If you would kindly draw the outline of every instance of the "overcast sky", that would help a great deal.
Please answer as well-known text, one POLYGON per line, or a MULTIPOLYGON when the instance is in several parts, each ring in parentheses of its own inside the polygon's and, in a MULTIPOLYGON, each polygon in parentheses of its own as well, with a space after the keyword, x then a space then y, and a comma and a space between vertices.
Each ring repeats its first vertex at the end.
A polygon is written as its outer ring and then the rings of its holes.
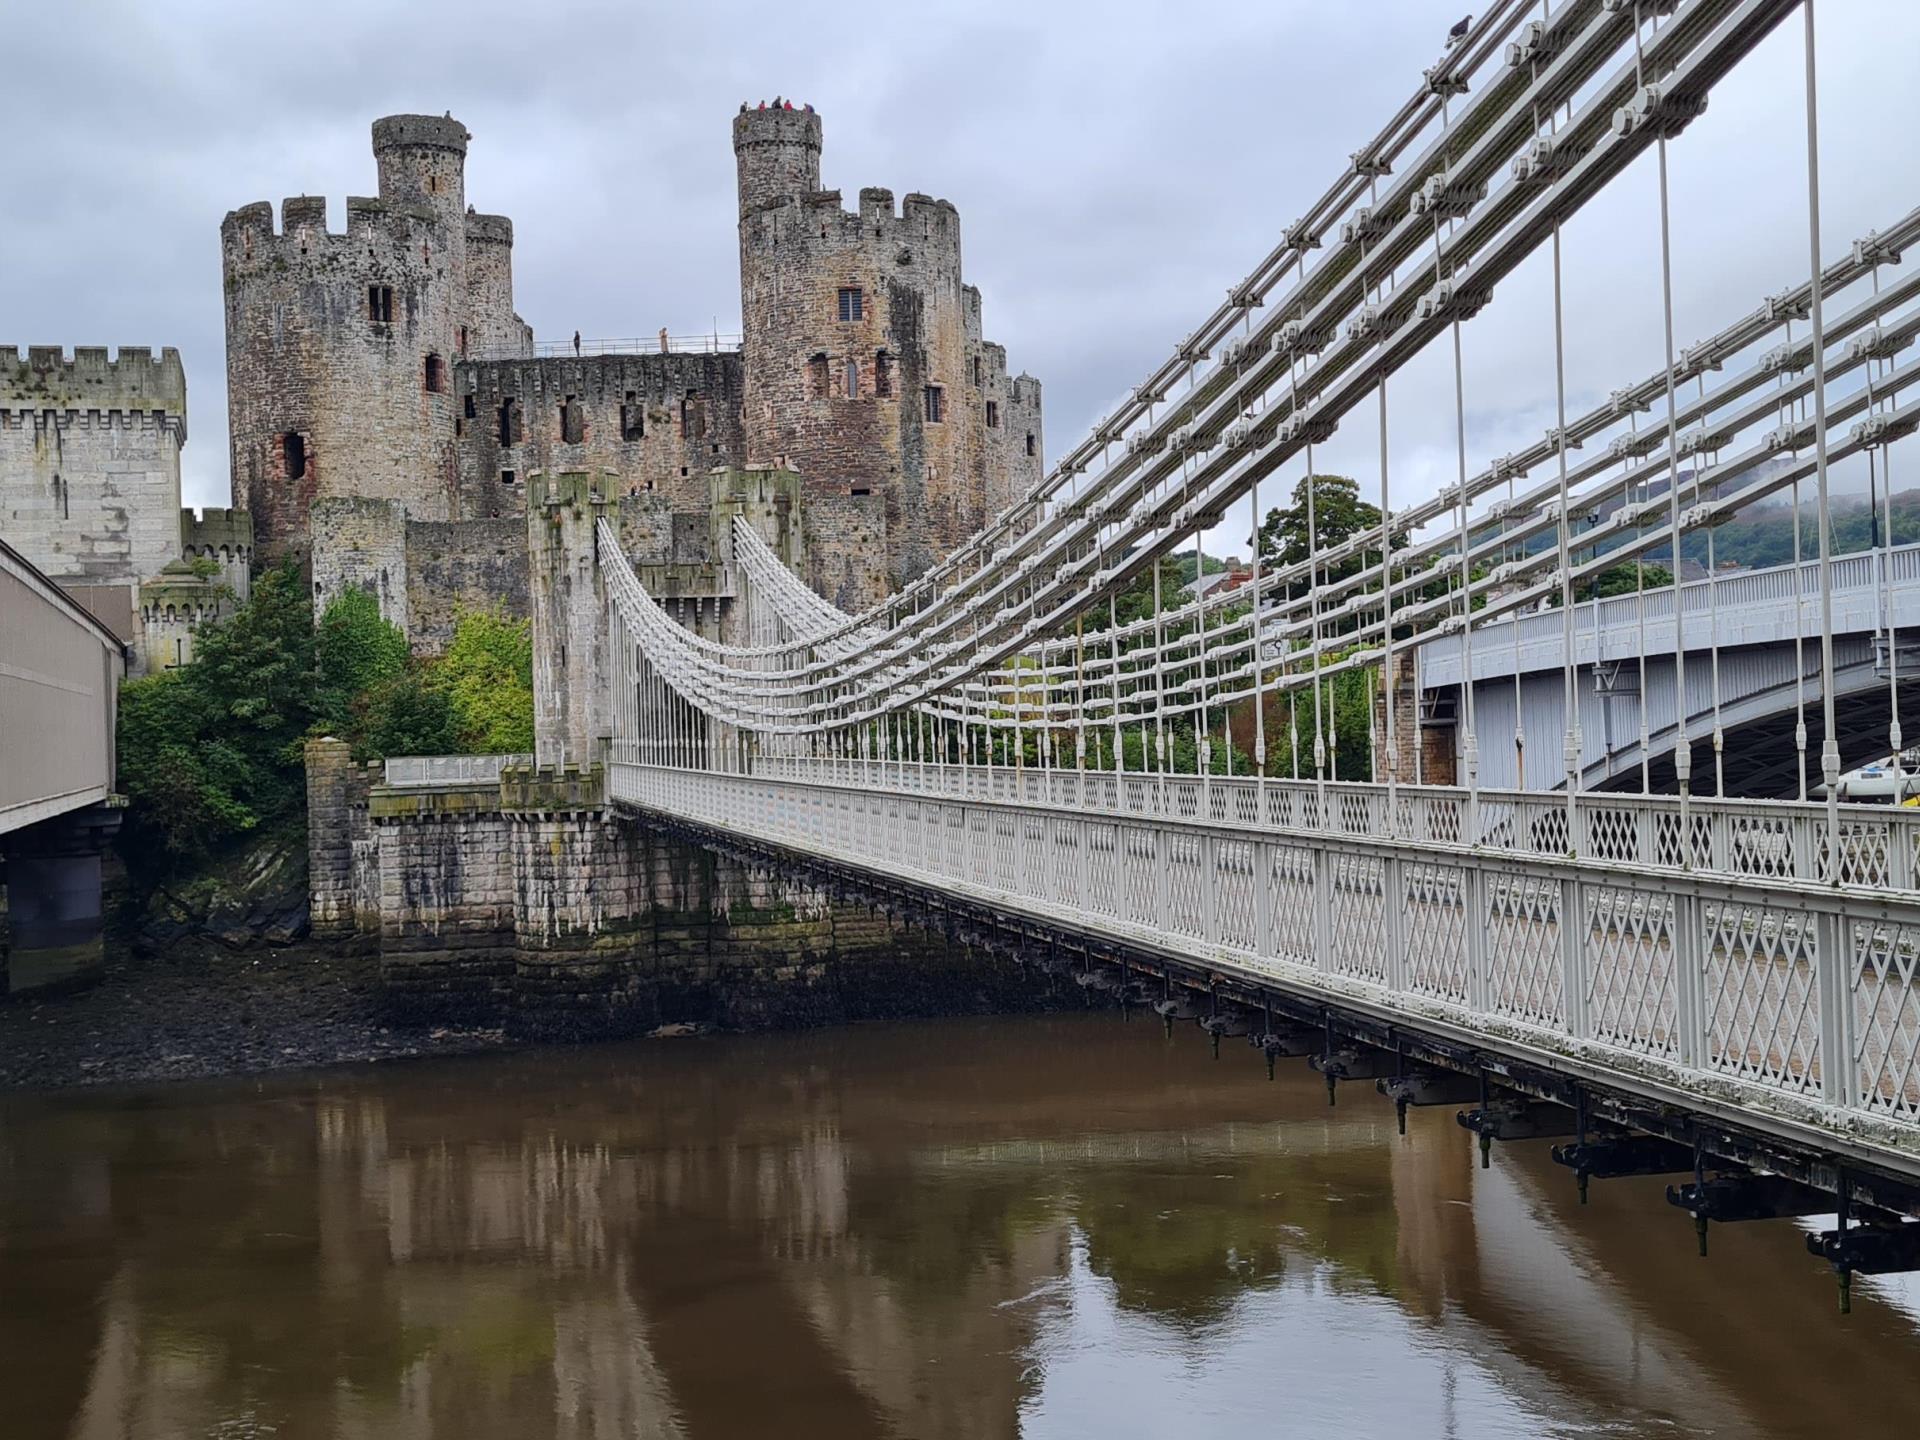
MULTIPOLYGON (((732 116, 740 101, 781 93, 812 102, 825 118, 824 183, 852 197, 863 184, 944 196, 960 207, 967 277, 984 291, 987 334, 1045 384, 1049 460, 1150 370, 1267 250, 1418 83, 1465 0, 1248 0, 1244 3, 724 3, 333 3, 1 3, 8 96, 7 178, 0 208, 0 343, 176 345, 189 373, 188 504, 224 503, 228 486, 218 223, 229 208, 304 193, 328 196, 332 227, 344 225, 344 196, 374 191, 368 124, 388 112, 450 112, 469 126, 468 199, 516 222, 516 307, 543 338, 738 330, 732 116)), ((1710 110, 1671 147, 1678 342, 1710 333, 1807 271, 1801 29, 1796 16, 1715 93, 1710 110)), ((1911 0, 1819 0, 1824 231, 1829 252, 1920 202, 1920 7, 1911 0)), ((1652 165, 1641 163, 1566 231, 1569 378, 1574 409, 1657 367, 1661 351, 1652 165)), ((1551 290, 1543 256, 1506 282, 1466 340, 1469 450, 1476 461, 1533 440, 1551 419, 1551 290)), ((1454 471, 1450 356, 1428 353, 1393 388, 1394 501, 1427 495, 1454 471)), ((1378 478, 1371 412, 1348 421, 1319 467, 1378 478)))

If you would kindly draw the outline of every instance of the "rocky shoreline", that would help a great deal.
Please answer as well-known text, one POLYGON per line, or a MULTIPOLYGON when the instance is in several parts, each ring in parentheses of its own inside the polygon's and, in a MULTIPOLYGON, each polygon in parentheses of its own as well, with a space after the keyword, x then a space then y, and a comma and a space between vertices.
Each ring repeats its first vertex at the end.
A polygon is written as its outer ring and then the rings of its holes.
POLYGON ((381 995, 377 956, 310 942, 234 949, 197 938, 157 949, 110 943, 105 976, 91 987, 66 993, 18 996, 0 1004, 0 1090, 38 1090, 80 1085, 200 1078, 508 1048, 505 1030, 396 1020, 381 995))

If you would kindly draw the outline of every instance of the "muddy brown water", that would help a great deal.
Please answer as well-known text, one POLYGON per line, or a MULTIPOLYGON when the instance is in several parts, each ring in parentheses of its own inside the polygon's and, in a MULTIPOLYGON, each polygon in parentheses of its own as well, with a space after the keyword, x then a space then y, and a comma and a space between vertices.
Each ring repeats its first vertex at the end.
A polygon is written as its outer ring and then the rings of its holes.
POLYGON ((1402 1139, 1386 1102, 1354 1086, 1329 1110, 1319 1079, 1295 1063, 1270 1084, 1258 1059, 1230 1044, 1216 1063, 1197 1031, 1077 1014, 677 1041, 0 1100, 0 1436, 31 1437, 901 1437, 1279 1435, 1430 1437, 1896 1436, 1920 1423, 1920 1304, 1904 1289, 1863 1281, 1851 1318, 1837 1317, 1833 1282, 1790 1223, 1717 1228, 1707 1262, 1657 1180, 1597 1183, 1585 1208, 1541 1144, 1501 1147, 1485 1172, 1449 1110, 1415 1112, 1402 1139))

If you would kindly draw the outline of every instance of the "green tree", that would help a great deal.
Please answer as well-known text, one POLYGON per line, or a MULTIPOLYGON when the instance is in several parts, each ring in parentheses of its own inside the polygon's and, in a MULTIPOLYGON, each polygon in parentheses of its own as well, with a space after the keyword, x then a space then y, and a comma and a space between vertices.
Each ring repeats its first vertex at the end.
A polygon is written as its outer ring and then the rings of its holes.
MULTIPOLYGON (((317 699, 318 718, 324 726, 343 736, 356 729, 354 699, 405 674, 409 663, 409 646, 404 632, 381 616, 377 599, 371 592, 355 588, 346 591, 329 604, 318 621, 313 641, 318 676, 317 699)), ((390 753, 422 753, 417 751, 396 751, 390 753)))
MULTIPOLYGON (((1310 555, 1320 554, 1381 523, 1380 509, 1362 499, 1357 481, 1340 475, 1312 475, 1303 477, 1296 485, 1289 505, 1272 509, 1261 522, 1256 540, 1263 558, 1277 566, 1292 566, 1306 562, 1310 555), (1309 526, 1309 498, 1312 502, 1312 522, 1309 526)), ((1367 564, 1379 565, 1377 552, 1370 563, 1363 553, 1319 571, 1322 584, 1352 578, 1367 564)), ((1296 597, 1308 593, 1308 578, 1302 577, 1289 583, 1288 594, 1296 597)))
POLYGON ((448 696, 459 744, 456 748, 465 753, 516 753, 534 749, 531 628, 529 621, 515 620, 496 610, 463 611, 457 619, 453 641, 435 667, 435 680, 448 696))
POLYGON ((289 564, 260 574, 248 604, 195 630, 195 655, 187 666, 132 682, 123 688, 117 741, 119 781, 130 801, 124 850, 135 870, 149 874, 209 854, 230 838, 299 808, 305 797, 298 744, 314 717, 314 646, 311 610, 300 574, 289 564))
POLYGON ((438 755, 462 752, 462 738, 451 697, 429 667, 417 666, 380 681, 352 698, 350 727, 355 758, 370 759, 401 755, 438 755))
MULTIPOLYGON (((1651 564, 1640 565, 1638 577, 1634 562, 1623 562, 1602 572, 1592 580, 1579 587, 1576 600, 1604 598, 1635 593, 1637 589, 1653 590, 1672 586, 1673 573, 1664 566, 1651 564)), ((1558 604, 1557 594, 1553 603, 1558 604)))

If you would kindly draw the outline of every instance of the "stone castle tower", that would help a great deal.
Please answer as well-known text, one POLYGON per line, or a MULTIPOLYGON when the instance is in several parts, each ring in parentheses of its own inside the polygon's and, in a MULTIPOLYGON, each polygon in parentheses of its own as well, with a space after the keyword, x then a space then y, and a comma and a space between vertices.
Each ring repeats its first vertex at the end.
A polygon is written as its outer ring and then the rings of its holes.
POLYGON ((252 539, 245 513, 212 508, 198 514, 181 508, 181 451, 187 439, 186 374, 177 350, 124 346, 112 358, 105 347, 77 346, 69 358, 60 346, 0 346, 0 535, 128 645, 131 676, 173 667, 192 657, 193 627, 248 594, 252 539))
POLYGON ((846 608, 860 608, 913 578, 983 525, 1041 473, 1040 385, 1030 376, 1009 376, 1004 348, 982 339, 980 292, 963 283, 959 215, 950 202, 910 193, 897 213, 891 190, 862 188, 856 212, 842 208, 840 191, 820 189, 821 118, 812 110, 746 109, 733 122, 738 184, 746 427, 750 463, 790 467, 801 474, 810 528, 811 584, 846 608))
POLYGON ((460 122, 445 117, 391 116, 372 126, 379 195, 347 199, 345 234, 327 231, 325 198, 285 199, 278 233, 264 201, 232 211, 222 225, 233 497, 254 515, 256 542, 262 559, 311 552, 311 511, 316 499, 347 496, 402 502, 418 520, 451 519, 456 475, 454 365, 469 348, 530 344, 530 332, 512 311, 510 220, 468 211, 463 174, 468 136, 460 122))

